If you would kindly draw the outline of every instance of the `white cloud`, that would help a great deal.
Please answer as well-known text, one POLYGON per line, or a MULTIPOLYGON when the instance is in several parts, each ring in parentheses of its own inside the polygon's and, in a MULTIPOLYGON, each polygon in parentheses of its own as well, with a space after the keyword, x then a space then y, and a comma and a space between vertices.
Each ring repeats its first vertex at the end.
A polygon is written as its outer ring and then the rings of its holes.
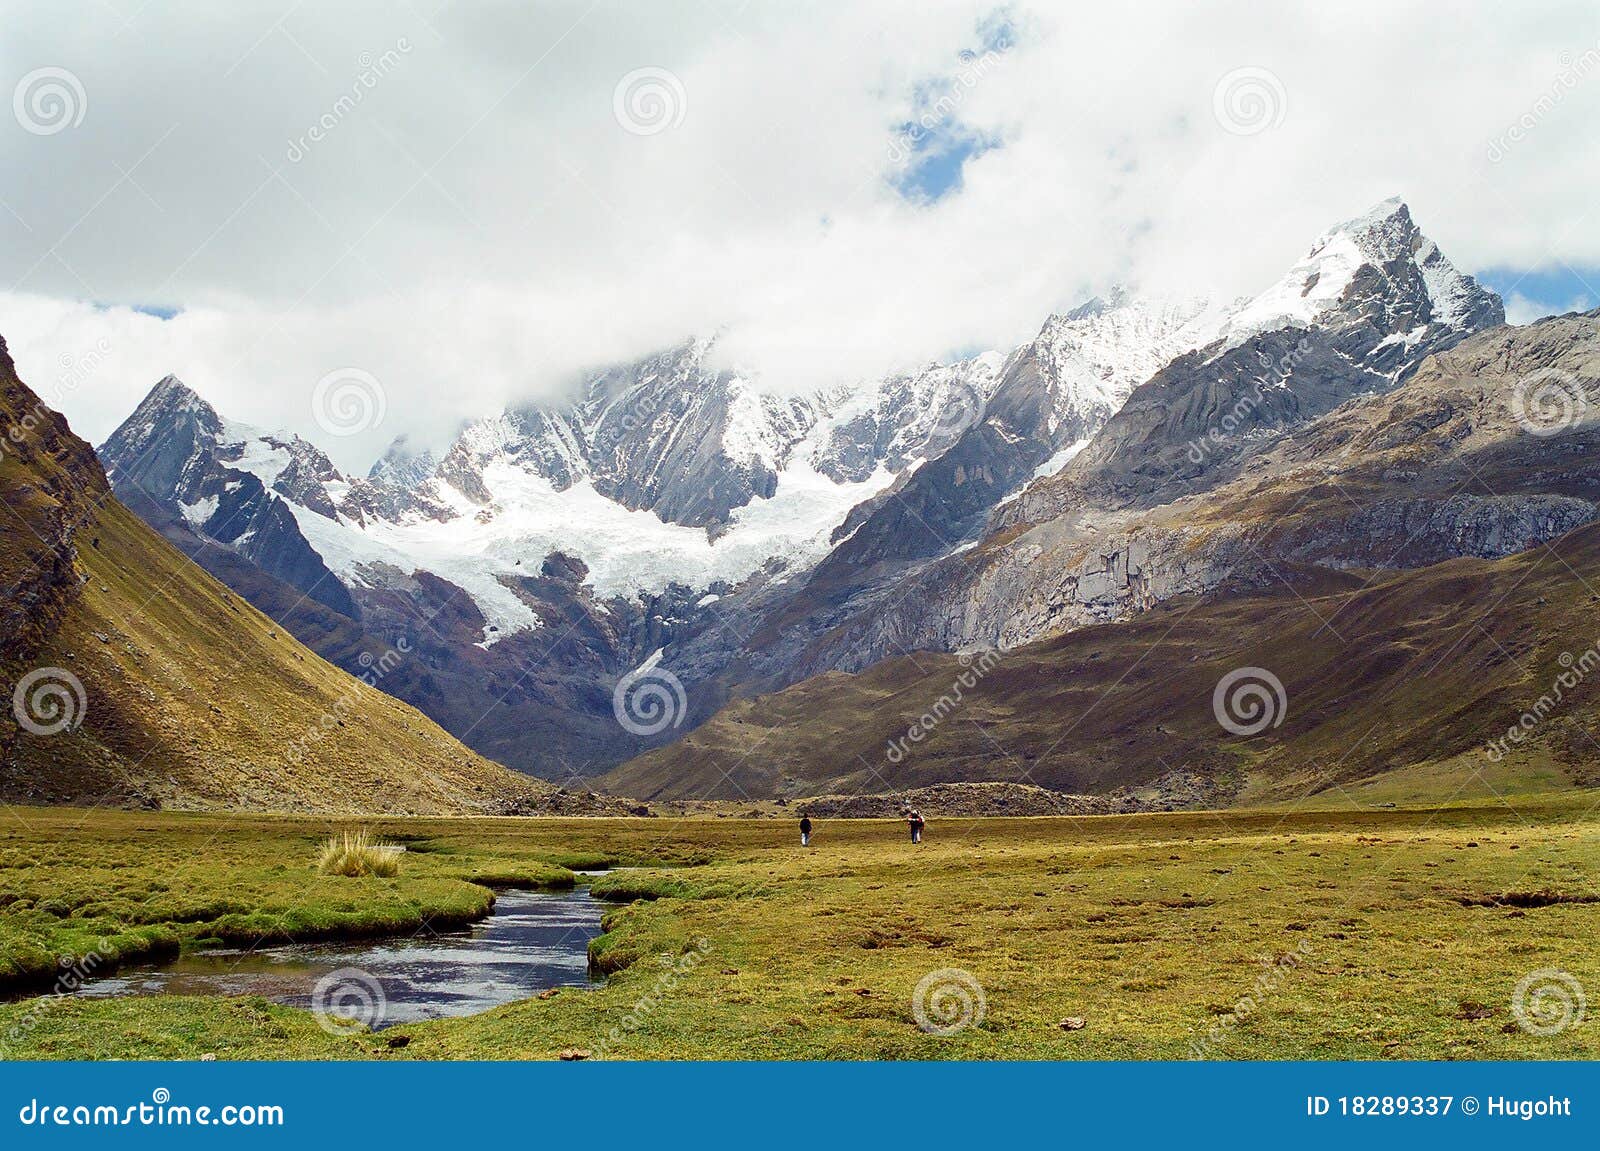
POLYGON ((1600 109, 1600 27, 1587 3, 1309 6, 1008 6, 1018 44, 961 95, 960 122, 1005 143, 969 163, 963 191, 923 207, 895 194, 890 146, 919 86, 959 72, 982 13, 969 4, 528 6, 244 3, 149 6, 120 31, 101 4, 30 5, 11 17, 0 53, 0 88, 43 66, 67 67, 81 80, 89 103, 81 125, 44 137, 0 120, 0 325, 26 377, 42 383, 103 338, 115 352, 60 404, 87 436, 102 439, 157 377, 173 370, 238 419, 299 430, 359 467, 402 430, 438 443, 462 419, 556 386, 579 366, 634 355, 693 333, 722 329, 724 355, 785 387, 870 373, 974 346, 1006 346, 1029 336, 1046 314, 1114 281, 1242 294, 1270 282, 1323 227, 1398 192, 1444 249, 1466 267, 1600 264, 1600 226, 1587 218, 1600 162, 1587 137, 1600 109), (312 421, 308 398, 321 375, 347 365, 373 373, 389 393, 385 424, 366 436, 329 440, 312 421), (613 89, 623 74, 648 65, 672 70, 688 102, 678 127, 642 137, 613 119, 613 89), (1245 66, 1269 69, 1282 83, 1282 123, 1250 136, 1224 131, 1212 114, 1217 79, 1245 66), (184 306, 167 323, 83 300, 184 306), (387 50, 396 55, 354 107, 338 102, 387 50), (286 153, 326 116, 333 122, 294 164, 286 153))
POLYGON ((1524 325, 1547 316, 1589 310, 1595 307, 1595 302, 1588 296, 1580 295, 1572 298, 1561 304, 1553 304, 1531 298, 1519 292, 1512 291, 1505 301, 1507 322, 1516 325, 1524 325))

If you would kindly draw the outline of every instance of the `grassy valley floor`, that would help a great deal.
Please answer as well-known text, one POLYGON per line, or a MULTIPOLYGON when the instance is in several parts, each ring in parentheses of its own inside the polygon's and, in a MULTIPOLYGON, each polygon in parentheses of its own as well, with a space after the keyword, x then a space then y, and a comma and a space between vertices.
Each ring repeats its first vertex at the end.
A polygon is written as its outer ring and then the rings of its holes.
POLYGON ((823 821, 808 852, 787 822, 731 819, 387 819, 369 826, 409 848, 398 879, 318 877, 310 868, 317 844, 334 828, 326 820, 13 808, 0 822, 0 980, 45 992, 0 1005, 0 1052, 9 1058, 550 1058, 575 1047, 597 1058, 1572 1058, 1600 1058, 1600 1024, 1573 1009, 1564 1029, 1539 1035, 1518 1024, 1515 997, 1558 1018, 1544 989, 1600 994, 1600 820, 1593 791, 1428 808, 1242 811, 1032 819, 938 820, 919 848, 891 821, 823 821), (595 893, 617 901, 590 953, 610 981, 455 1019, 349 1036, 328 1035, 311 1014, 256 998, 77 999, 50 993, 60 957, 138 960, 211 943, 425 930, 482 915, 494 884, 557 887, 582 881, 569 868, 630 865, 595 881, 595 893), (922 983, 924 1016, 971 1023, 947 1036, 924 1031, 913 1004, 922 983))

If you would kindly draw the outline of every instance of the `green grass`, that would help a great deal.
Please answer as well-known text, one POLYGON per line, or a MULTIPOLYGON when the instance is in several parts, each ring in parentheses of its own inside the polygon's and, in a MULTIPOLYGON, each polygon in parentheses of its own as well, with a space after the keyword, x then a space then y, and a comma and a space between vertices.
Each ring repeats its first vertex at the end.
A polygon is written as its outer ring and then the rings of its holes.
POLYGON ((1095 818, 934 821, 920 850, 903 841, 897 821, 822 821, 811 850, 801 852, 786 820, 383 820, 374 831, 410 848, 401 878, 353 881, 315 875, 308 862, 329 829, 310 820, 28 810, 8 831, 0 879, 0 962, 22 970, 103 934, 159 933, 169 947, 260 928, 277 935, 376 929, 409 917, 476 913, 489 893, 473 877, 523 875, 573 882, 560 863, 601 859, 637 868, 596 879, 595 892, 613 901, 591 953, 610 981, 498 1008, 482 1015, 348 1037, 327 1036, 307 1014, 254 999, 33 999, 0 1007, 0 1043, 11 1057, 548 1058, 571 1046, 604 1058, 1187 1058, 1198 1049, 1215 1058, 1597 1058, 1600 1026, 1592 1019, 1545 1038, 1517 1027, 1510 1007, 1518 981, 1543 968, 1563 971, 1600 996, 1600 903, 1572 901, 1600 896, 1600 827, 1590 791, 1512 801, 1376 811, 1261 810, 1095 818), (923 1032, 912 1012, 918 983, 944 969, 968 972, 983 994, 983 1021, 946 1037, 923 1032))

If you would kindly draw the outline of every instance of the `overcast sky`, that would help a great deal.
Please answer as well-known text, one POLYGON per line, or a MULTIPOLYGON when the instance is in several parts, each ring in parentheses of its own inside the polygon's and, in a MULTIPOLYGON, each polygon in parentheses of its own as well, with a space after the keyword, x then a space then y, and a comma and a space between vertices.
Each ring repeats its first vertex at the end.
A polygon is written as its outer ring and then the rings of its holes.
POLYGON ((1154 291, 1254 292, 1294 262, 1322 229, 1396 193, 1455 262, 1506 292, 1514 319, 1599 302, 1600 188, 1600 10, 1593 3, 1152 5, 675 3, 253 2, 0 2, 0 88, 14 97, 0 132, 0 326, 25 378, 98 443, 161 375, 174 371, 235 419, 307 434, 345 466, 364 468, 395 434, 444 442, 461 420, 564 385, 581 367, 641 354, 695 333, 721 332, 721 354, 781 389, 841 381, 1027 339, 1047 316, 1119 281, 1154 291), (382 391, 353 434, 317 407, 345 387, 382 391))

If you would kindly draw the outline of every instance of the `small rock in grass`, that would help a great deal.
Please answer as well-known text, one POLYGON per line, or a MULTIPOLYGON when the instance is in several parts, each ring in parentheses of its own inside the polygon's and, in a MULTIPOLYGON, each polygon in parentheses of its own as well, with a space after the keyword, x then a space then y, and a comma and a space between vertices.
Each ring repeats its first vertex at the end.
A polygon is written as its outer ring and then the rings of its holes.
POLYGON ((411 1036, 404 1034, 391 1034, 386 1037, 387 1046, 392 1049, 400 1049, 408 1046, 411 1041, 411 1036))
POLYGON ((591 1052, 585 1049, 568 1047, 561 1050, 558 1054, 558 1058, 562 1061, 578 1061, 585 1060, 591 1057, 591 1052))
POLYGON ((1059 1027, 1064 1031, 1070 1032, 1083 1030, 1086 1026, 1086 1020, 1082 1017, 1068 1017, 1060 1021, 1059 1027))

